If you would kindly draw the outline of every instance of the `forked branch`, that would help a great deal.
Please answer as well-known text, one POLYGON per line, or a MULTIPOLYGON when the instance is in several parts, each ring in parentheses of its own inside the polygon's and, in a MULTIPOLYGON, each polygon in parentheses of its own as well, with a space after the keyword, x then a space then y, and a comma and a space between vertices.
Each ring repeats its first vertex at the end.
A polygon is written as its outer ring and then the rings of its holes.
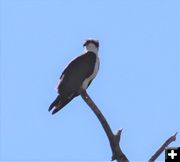
MULTIPOLYGON (((90 97, 85 90, 81 90, 81 96, 83 99, 88 105, 95 114, 99 120, 107 136, 111 147, 112 153, 112 161, 115 160, 117 160, 119 162, 129 162, 128 158, 126 156, 122 151, 119 145, 122 129, 117 131, 116 135, 115 133, 114 135, 108 123, 103 115, 96 105, 90 97)), ((165 149, 170 143, 176 140, 176 137, 177 133, 176 133, 165 141, 165 142, 155 153, 149 160, 148 162, 154 162, 165 149)))
POLYGON ((129 162, 129 161, 125 155, 122 151, 119 145, 121 133, 122 131, 122 129, 117 131, 116 135, 115 133, 114 135, 108 123, 103 115, 96 105, 90 97, 85 90, 82 90, 81 92, 81 96, 86 103, 88 104, 91 109, 95 114, 99 120, 106 133, 107 137, 108 137, 112 152, 112 160, 117 160, 119 162, 129 162))

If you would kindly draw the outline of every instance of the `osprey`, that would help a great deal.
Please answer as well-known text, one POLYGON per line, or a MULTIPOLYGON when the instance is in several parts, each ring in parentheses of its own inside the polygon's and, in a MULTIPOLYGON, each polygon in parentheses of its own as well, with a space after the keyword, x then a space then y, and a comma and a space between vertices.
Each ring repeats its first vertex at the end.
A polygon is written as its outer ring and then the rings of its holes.
POLYGON ((53 108, 52 114, 54 114, 64 107, 65 105, 69 103, 72 99, 80 94, 81 89, 87 89, 90 84, 95 77, 98 71, 99 67, 99 59, 98 54, 99 44, 98 40, 92 39, 87 39, 84 44, 84 53, 71 61, 64 70, 61 75, 57 87, 58 96, 56 98, 52 103, 49 108, 50 112, 53 108))

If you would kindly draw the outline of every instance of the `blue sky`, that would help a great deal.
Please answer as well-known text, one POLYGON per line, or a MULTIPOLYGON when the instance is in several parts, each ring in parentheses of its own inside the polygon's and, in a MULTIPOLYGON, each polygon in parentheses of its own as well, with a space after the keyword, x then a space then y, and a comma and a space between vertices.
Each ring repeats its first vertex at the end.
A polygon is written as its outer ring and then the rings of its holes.
MULTIPOLYGON (((180 130, 180 38, 180 1, 174 0, 75 0, 1 0, 1 44, 0 67, 1 82, 0 101, 0 160, 31 161, 51 161, 55 160, 64 161, 107 161, 111 159, 111 152, 107 138, 98 120, 81 98, 77 97, 61 111, 53 116, 48 111, 49 104, 53 101, 56 96, 55 86, 64 67, 70 60, 81 53, 83 41, 90 37, 99 39, 100 43, 99 55, 101 63, 99 73, 87 91, 105 116, 113 131, 123 127, 121 146, 124 152, 131 161, 146 161, 167 138, 180 130)), ((180 135, 171 146, 180 146, 180 135)), ((164 161, 164 153, 157 160, 164 161)))

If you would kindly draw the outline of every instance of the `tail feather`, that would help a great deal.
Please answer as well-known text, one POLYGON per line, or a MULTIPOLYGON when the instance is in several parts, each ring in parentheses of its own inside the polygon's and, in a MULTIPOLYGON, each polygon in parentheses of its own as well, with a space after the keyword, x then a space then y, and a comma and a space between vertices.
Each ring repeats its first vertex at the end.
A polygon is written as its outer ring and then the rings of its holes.
POLYGON ((56 104, 57 106, 60 100, 60 96, 59 94, 49 107, 48 111, 51 111, 55 106, 56 108, 56 104))
POLYGON ((53 108, 52 114, 54 114, 60 110, 73 99, 73 97, 68 99, 62 99, 59 94, 57 97, 50 106, 49 109, 50 112, 53 108))

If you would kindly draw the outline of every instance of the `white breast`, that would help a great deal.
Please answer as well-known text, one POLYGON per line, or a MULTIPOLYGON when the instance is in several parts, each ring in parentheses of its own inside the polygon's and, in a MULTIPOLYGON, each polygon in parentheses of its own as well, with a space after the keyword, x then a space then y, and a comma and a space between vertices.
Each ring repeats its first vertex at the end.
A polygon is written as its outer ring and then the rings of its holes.
POLYGON ((83 81, 82 87, 83 89, 87 89, 87 87, 90 81, 96 77, 94 76, 96 76, 99 69, 99 57, 97 56, 95 64, 95 67, 93 72, 92 75, 87 78, 83 81))

